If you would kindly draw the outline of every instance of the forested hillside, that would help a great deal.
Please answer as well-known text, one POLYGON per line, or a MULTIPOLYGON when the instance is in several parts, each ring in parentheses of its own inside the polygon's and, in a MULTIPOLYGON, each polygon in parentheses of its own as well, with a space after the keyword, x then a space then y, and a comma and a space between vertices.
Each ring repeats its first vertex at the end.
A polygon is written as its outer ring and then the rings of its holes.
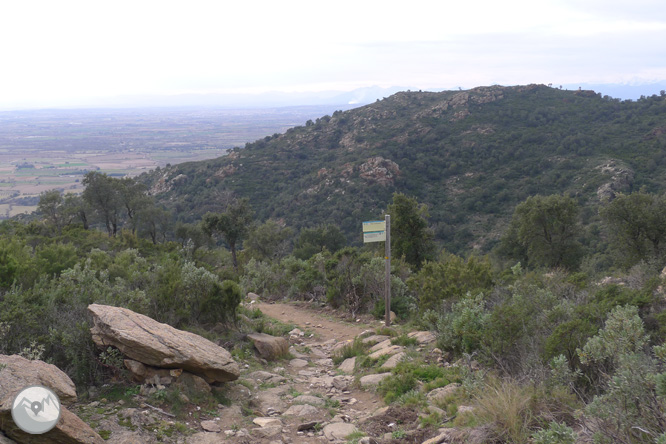
POLYGON ((195 222, 207 211, 219 211, 230 194, 248 198, 258 219, 283 219, 288 226, 299 228, 328 223, 338 224, 351 242, 359 242, 360 221, 378 217, 387 206, 394 191, 400 191, 428 205, 436 240, 452 252, 487 251, 498 241, 516 205, 532 195, 571 194, 585 210, 581 213, 585 223, 593 222, 600 198, 641 189, 657 193, 665 190, 666 100, 664 93, 635 101, 621 101, 589 91, 565 91, 540 85, 479 87, 468 91, 428 92, 402 92, 367 106, 327 116, 236 149, 227 157, 172 166, 141 177, 158 199, 176 211, 181 220, 195 222))

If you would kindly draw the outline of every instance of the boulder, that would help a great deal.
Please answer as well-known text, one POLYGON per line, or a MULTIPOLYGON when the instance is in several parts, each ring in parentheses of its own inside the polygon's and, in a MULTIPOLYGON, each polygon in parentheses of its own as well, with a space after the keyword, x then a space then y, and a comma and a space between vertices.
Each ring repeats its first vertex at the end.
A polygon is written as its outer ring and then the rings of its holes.
POLYGON ((271 417, 257 417, 253 419, 253 423, 261 427, 274 426, 282 426, 282 422, 279 418, 271 417))
POLYGON ((349 423, 339 422, 329 424, 324 427, 323 432, 324 436, 330 441, 342 441, 346 440, 346 437, 358 431, 355 425, 349 423))
POLYGON ((162 369, 145 365, 137 361, 125 358, 124 363, 125 366, 131 374, 134 381, 140 383, 148 382, 165 385, 169 385, 182 374, 182 369, 162 369))
POLYGON ((278 425, 270 426, 263 427, 256 429, 251 430, 252 435, 261 438, 267 438, 265 439, 276 437, 282 433, 282 427, 278 425))
POLYGON ((312 405, 308 404, 302 404, 298 405, 293 405, 289 407, 289 409, 284 412, 284 416, 308 416, 315 415, 319 412, 318 408, 312 405))
POLYGON ((389 345, 379 349, 370 354, 369 357, 372 359, 377 359, 380 357, 387 355, 391 356, 400 353, 405 349, 401 346, 397 345, 389 345))
POLYGON ((292 359, 290 362, 290 366, 296 368, 303 368, 308 366, 308 361, 307 361, 303 359, 295 358, 297 359, 292 359))
POLYGON ((252 341, 255 347, 263 358, 267 360, 275 360, 287 354, 289 350, 289 343, 285 338, 272 336, 264 333, 253 333, 246 336, 252 341))
POLYGON ((250 399, 250 405, 254 407, 265 417, 269 416, 282 414, 287 408, 286 403, 280 399, 278 395, 266 391, 258 393, 254 398, 250 399))
POLYGON ((392 346, 390 338, 376 343, 369 350, 370 353, 372 353, 386 348, 392 346))
POLYGON ((362 388, 374 388, 385 378, 392 374, 388 371, 387 373, 375 374, 367 375, 360 378, 360 384, 362 388))
POLYGON ((429 404, 435 404, 438 402, 444 401, 447 397, 454 395, 460 387, 460 383, 451 383, 443 387, 437 388, 429 392, 426 396, 429 404))
POLYGON ((390 370, 396 367, 397 365, 406 355, 404 352, 400 352, 392 356, 382 365, 380 367, 381 370, 390 370))
POLYGON ((338 370, 339 370, 345 373, 351 374, 354 372, 356 360, 356 357, 353 357, 345 359, 338 368, 338 370))
POLYGON ((144 364, 157 367, 183 369, 200 376, 210 383, 230 381, 238 378, 240 369, 227 350, 202 337, 192 333, 176 329, 166 324, 160 323, 148 317, 124 308, 93 304, 88 307, 93 317, 92 338, 97 345, 104 348, 111 346, 118 348, 125 356, 144 364))
POLYGON ((221 428, 217 421, 209 420, 205 420, 200 423, 202 429, 208 432, 212 432, 216 433, 221 431, 221 428))
POLYGON ((0 372, 0 403, 8 397, 14 398, 22 389, 32 385, 38 385, 46 387, 54 391, 59 398, 61 403, 67 405, 76 401, 77 397, 74 383, 67 375, 54 365, 37 360, 29 360, 17 355, 0 355, 0 367, 4 367, 0 372))
POLYGON ((14 396, 7 396, 0 404, 0 426, 5 435, 18 443, 33 444, 104 444, 105 442, 102 438, 77 416, 69 411, 64 405, 61 405, 61 415, 60 419, 54 428, 43 434, 29 434, 20 429, 13 421, 11 411, 14 399, 14 396))
POLYGON ((362 343, 364 344, 373 346, 374 345, 383 342, 387 340, 390 342, 390 337, 385 335, 373 335, 362 339, 362 343))
POLYGON ((210 393, 212 389, 210 385, 202 378, 196 375, 187 372, 183 372, 173 385, 178 388, 179 388, 182 393, 190 394, 193 393, 210 393))
POLYGON ((424 345, 432 343, 436 341, 436 337, 433 332, 427 331, 416 331, 408 333, 408 337, 416 339, 416 340, 420 345, 424 345))

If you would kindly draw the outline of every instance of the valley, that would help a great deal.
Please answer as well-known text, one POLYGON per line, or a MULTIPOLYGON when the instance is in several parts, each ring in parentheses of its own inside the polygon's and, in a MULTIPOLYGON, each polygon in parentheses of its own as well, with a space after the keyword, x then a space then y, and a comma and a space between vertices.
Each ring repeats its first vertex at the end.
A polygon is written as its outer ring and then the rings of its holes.
POLYGON ((61 110, 16 111, 0 113, 0 219, 35 211, 40 193, 53 189, 77 193, 83 191, 80 181, 85 171, 100 171, 115 177, 134 176, 153 169, 190 161, 198 161, 220 157, 230 149, 275 133, 281 133, 294 126, 303 124, 308 120, 337 109, 331 105, 254 109, 181 108, 61 110))

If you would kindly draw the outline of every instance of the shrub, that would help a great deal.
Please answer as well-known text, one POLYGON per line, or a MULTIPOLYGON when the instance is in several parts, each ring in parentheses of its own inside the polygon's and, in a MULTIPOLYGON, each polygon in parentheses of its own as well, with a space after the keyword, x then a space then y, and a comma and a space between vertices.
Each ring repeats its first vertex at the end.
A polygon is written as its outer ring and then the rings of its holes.
MULTIPOLYGON (((663 429, 663 424, 666 424, 665 404, 658 385, 663 374, 658 374, 658 363, 646 350, 648 339, 635 306, 621 306, 615 308, 610 314, 604 326, 597 335, 589 339, 579 354, 581 362, 601 375, 602 393, 595 396, 592 402, 586 407, 585 411, 596 434, 598 442, 607 443, 621 442, 644 443, 651 442, 663 429)), ((658 357, 662 355, 662 348, 656 347, 652 350, 658 357)))
POLYGON ((450 312, 444 314, 438 323, 439 337, 438 341, 441 346, 446 349, 461 353, 462 352, 468 353, 472 352, 480 347, 481 343, 490 314, 486 311, 483 299, 483 295, 479 294, 473 297, 469 294, 458 302, 453 304, 450 312))
POLYGON ((357 337, 353 341, 349 342, 336 352, 333 356, 334 365, 338 365, 349 358, 365 355, 366 346, 361 339, 357 337))
POLYGON ((488 258, 480 258, 473 256, 466 260, 452 254, 443 254, 438 262, 426 262, 418 273, 410 278, 407 283, 410 289, 419 296, 418 308, 421 313, 429 309, 439 310, 442 301, 453 299, 455 300, 465 296, 469 292, 475 293, 489 289, 493 283, 491 265, 488 258))
POLYGON ((547 428, 534 433, 532 436, 533 444, 574 444, 576 440, 576 433, 569 427, 565 424, 560 424, 556 422, 551 422, 547 428))

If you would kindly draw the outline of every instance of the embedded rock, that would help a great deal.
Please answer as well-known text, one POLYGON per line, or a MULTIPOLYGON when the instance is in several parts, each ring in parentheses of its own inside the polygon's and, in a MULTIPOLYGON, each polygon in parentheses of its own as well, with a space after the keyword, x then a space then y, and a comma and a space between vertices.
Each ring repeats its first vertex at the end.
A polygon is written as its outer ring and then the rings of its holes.
POLYGON ((346 440, 346 437, 358 431, 355 425, 349 423, 339 422, 329 424, 324 427, 323 432, 324 436, 330 441, 341 440, 346 440))
POLYGON ((285 416, 309 416, 317 414, 320 410, 318 408, 312 405, 308 404, 301 404, 299 405, 293 405, 287 410, 284 413, 285 416))
POLYGON ((115 346, 126 356, 147 365, 164 368, 177 368, 186 370, 205 379, 207 383, 229 381, 237 379, 240 373, 239 366, 225 349, 202 337, 192 333, 176 329, 166 324, 160 323, 148 317, 124 308, 93 304, 88 307, 93 317, 93 326, 91 330, 93 341, 100 347, 115 346))
POLYGON ((380 365, 380 370, 390 370, 396 367, 401 360, 406 356, 406 353, 402 352, 400 352, 392 356, 381 366, 380 365))
POLYGON ((361 387, 366 388, 373 388, 377 386, 382 380, 391 375, 388 371, 387 373, 375 374, 367 375, 360 378, 360 383, 361 387))
POLYGON ((408 333, 408 337, 416 339, 416 340, 420 345, 424 345, 432 343, 436 341, 436 336, 432 332, 428 331, 416 331, 408 333))
POLYGON ((348 358, 342 362, 338 368, 338 370, 339 370, 345 373, 352 374, 354 371, 356 361, 356 357, 351 357, 353 358, 348 358))
POLYGON ((264 333, 253 333, 246 336, 251 340, 261 356, 267 360, 275 360, 287 354, 289 350, 289 343, 285 338, 272 336, 264 333))
POLYGON ((434 404, 439 401, 443 401, 448 397, 453 395, 457 392, 461 385, 458 383, 452 383, 443 387, 437 388, 428 393, 426 396, 427 399, 430 404, 434 404))

